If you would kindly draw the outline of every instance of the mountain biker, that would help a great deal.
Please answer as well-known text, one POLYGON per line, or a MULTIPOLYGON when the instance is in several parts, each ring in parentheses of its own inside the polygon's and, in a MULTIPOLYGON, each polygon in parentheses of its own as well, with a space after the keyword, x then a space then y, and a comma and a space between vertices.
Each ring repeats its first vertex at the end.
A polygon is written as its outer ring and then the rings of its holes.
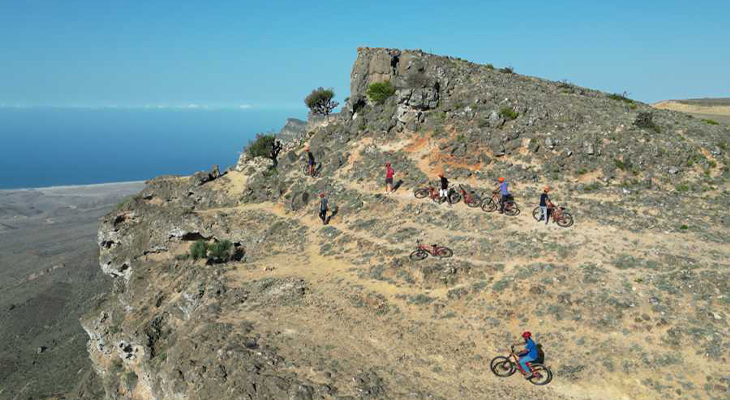
POLYGON ((307 153, 308 162, 309 170, 309 174, 314 177, 315 167, 315 160, 312 152, 311 152, 309 147, 306 147, 305 150, 307 153))
POLYGON ((386 185, 386 193, 390 194, 392 191, 393 181, 394 171, 389 162, 385 164, 386 170, 386 177, 385 181, 386 185))
POLYGON ((447 179, 448 178, 445 178, 443 173, 439 173, 440 182, 441 188, 439 192, 440 196, 444 199, 448 199, 448 187, 449 183, 447 179))
POLYGON ((327 224, 326 218, 326 214, 328 210, 328 201, 324 193, 321 193, 320 196, 321 201, 320 202, 320 209, 319 216, 322 220, 323 224, 327 224))
POLYGON ((552 208, 554 207, 553 203, 549 200, 548 195, 550 188, 546 185, 543 192, 540 197, 540 203, 539 205, 541 209, 541 216, 538 222, 545 219, 545 224, 547 225, 549 221, 549 211, 548 207, 552 208))
POLYGON ((500 213, 504 213, 504 209, 507 201, 510 194, 508 188, 508 184, 503 176, 498 178, 499 185, 495 193, 499 191, 501 195, 500 208, 500 213))
MULTIPOLYGON (((532 340, 531 336, 531 332, 526 331, 522 333, 523 340, 524 338, 525 349, 517 353, 519 357, 519 364, 522 372, 526 379, 530 379, 533 375, 526 363, 534 361, 538 358, 538 347, 536 343, 532 340)), ((524 343, 519 343, 514 345, 517 346, 521 345, 524 343)))

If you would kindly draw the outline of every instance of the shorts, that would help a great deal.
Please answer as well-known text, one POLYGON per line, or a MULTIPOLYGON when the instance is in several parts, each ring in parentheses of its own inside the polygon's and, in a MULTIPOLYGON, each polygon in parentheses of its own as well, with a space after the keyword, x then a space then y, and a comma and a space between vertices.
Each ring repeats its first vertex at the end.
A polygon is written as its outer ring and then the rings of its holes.
POLYGON ((391 177, 386 177, 385 182, 387 184, 393 184, 393 178, 391 177))

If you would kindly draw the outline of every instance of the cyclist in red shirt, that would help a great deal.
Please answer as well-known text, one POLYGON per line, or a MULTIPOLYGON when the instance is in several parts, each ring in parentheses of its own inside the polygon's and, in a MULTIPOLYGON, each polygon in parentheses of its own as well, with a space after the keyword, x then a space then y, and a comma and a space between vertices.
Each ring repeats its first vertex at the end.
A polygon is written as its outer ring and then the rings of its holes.
POLYGON ((386 176, 385 180, 386 186, 386 193, 388 194, 392 193, 394 171, 390 163, 386 163, 385 165, 386 169, 386 176))

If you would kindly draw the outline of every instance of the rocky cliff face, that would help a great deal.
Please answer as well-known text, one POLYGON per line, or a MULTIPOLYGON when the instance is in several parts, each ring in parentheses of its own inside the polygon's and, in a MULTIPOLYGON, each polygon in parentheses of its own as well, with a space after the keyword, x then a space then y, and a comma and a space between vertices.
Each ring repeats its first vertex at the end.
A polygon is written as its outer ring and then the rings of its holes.
POLYGON ((82 323, 90 337, 89 350, 110 399, 197 399, 220 398, 287 399, 475 399, 502 397, 545 399, 724 398, 728 389, 728 375, 716 368, 727 361, 729 252, 727 127, 712 126, 669 111, 652 111, 648 105, 567 84, 551 82, 460 60, 412 51, 362 48, 352 71, 352 97, 341 114, 283 151, 277 171, 256 160, 242 159, 240 167, 221 176, 163 177, 150 181, 141 194, 106 217, 99 232, 102 270, 115 278, 114 289, 82 323), (498 175, 507 177, 523 213, 514 218, 458 205, 451 207, 413 198, 410 190, 431 181, 439 171, 487 199, 498 175), (488 364, 524 331, 531 330, 543 347, 556 378, 541 389, 515 377, 505 380, 492 376, 488 364), (551 185, 553 201, 567 206, 577 222, 570 229, 535 223, 531 213, 543 185, 551 185), (230 243, 238 256, 223 263, 188 257, 193 242, 230 243), (408 258, 417 238, 452 247, 455 257, 414 262, 408 258), (365 96, 369 84, 389 80, 397 91, 381 105, 365 96), (321 165, 317 179, 302 174, 305 141, 321 165), (316 216, 319 193, 327 193, 334 216, 323 226, 316 216), (384 162, 395 166, 398 191, 383 195, 384 162))
POLYGON ((295 118, 288 118, 285 125, 277 135, 280 140, 285 141, 298 141, 303 138, 307 131, 307 121, 303 121, 295 118))

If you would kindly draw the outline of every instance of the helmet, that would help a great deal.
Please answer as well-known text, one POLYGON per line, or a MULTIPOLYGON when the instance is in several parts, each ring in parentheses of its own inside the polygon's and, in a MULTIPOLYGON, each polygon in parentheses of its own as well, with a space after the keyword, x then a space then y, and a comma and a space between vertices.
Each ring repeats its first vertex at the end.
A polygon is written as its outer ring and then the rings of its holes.
POLYGON ((531 332, 527 331, 526 331, 522 333, 522 337, 526 339, 531 337, 531 332))
POLYGON ((320 195, 320 198, 324 198, 325 196, 324 192, 323 194, 322 192, 320 195))
POLYGON ((309 146, 306 146, 304 150, 307 151, 311 150, 310 149, 309 146))
POLYGON ((547 186, 545 186, 544 189, 545 192, 547 192, 551 189, 547 186))
POLYGON ((505 177, 499 177, 498 180, 501 184, 502 181, 503 183, 505 179, 503 178, 505 177))
POLYGON ((443 173, 439 173, 438 176, 440 177, 444 177, 444 173, 442 172, 443 173))

